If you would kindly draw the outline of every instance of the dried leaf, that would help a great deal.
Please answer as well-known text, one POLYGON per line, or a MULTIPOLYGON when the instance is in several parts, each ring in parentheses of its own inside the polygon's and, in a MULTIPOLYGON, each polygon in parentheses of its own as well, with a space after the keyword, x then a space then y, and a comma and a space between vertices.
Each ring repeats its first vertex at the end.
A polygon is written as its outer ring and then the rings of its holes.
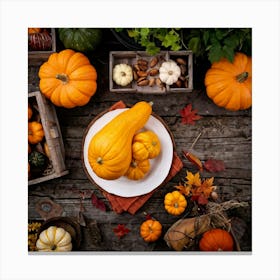
POLYGON ((182 118, 182 123, 185 124, 189 124, 194 125, 196 120, 198 120, 202 118, 203 117, 197 114, 197 110, 192 110, 192 106, 193 105, 189 104, 186 106, 181 110, 180 109, 180 114, 182 118))
POLYGON ((118 224, 118 226, 113 229, 113 230, 115 234, 119 239, 121 238, 130 232, 130 229, 126 228, 124 224, 118 224))
POLYGON ((193 164, 197 167, 198 167, 200 171, 203 171, 203 167, 202 163, 198 157, 191 153, 187 151, 183 151, 183 154, 185 158, 186 158, 193 164))
POLYGON ((106 207, 105 203, 101 200, 97 198, 97 196, 93 193, 92 192, 91 199, 93 206, 97 207, 96 208, 101 210, 102 211, 106 211, 106 207))
POLYGON ((212 159, 208 159, 204 164, 204 167, 207 171, 212 172, 217 172, 224 171, 225 169, 225 165, 223 161, 221 160, 212 159))
POLYGON ((188 186, 189 185, 199 186, 201 185, 201 181, 199 172, 198 172, 195 174, 194 174, 191 172, 187 171, 187 175, 186 177, 188 186))
POLYGON ((174 187, 179 190, 179 192, 186 196, 188 196, 190 194, 191 190, 191 186, 189 185, 179 185, 174 187))

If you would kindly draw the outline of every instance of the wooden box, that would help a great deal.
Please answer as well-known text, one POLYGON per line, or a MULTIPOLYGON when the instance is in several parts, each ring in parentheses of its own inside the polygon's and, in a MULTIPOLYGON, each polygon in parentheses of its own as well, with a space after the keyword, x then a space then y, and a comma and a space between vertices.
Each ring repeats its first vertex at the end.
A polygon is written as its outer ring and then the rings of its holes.
POLYGON ((55 28, 49 28, 50 33, 52 38, 52 45, 51 50, 47 51, 28 51, 28 64, 31 65, 40 65, 44 62, 47 61, 50 55, 51 54, 55 52, 56 52, 56 35, 55 28))
MULTIPOLYGON (((158 54, 154 56, 149 55, 144 51, 111 51, 109 59, 109 88, 111 92, 121 93, 123 92, 132 93, 155 94, 163 94, 179 92, 191 92, 193 89, 193 55, 192 51, 162 51, 158 54), (184 60, 184 65, 177 63, 181 69, 181 85, 169 85, 164 84, 160 85, 157 85, 156 81, 154 85, 139 86, 135 77, 128 86, 121 86, 116 84, 113 80, 113 70, 115 65, 122 63, 128 64, 133 68, 134 74, 137 74, 137 70, 135 67, 137 66, 139 59, 144 60, 148 62, 148 69, 145 71, 148 72, 152 69, 159 69, 163 61, 174 60, 176 63, 178 59, 184 60), (157 56, 158 62, 154 67, 150 68, 150 61, 157 56)), ((147 79, 149 80, 152 78, 159 79, 159 74, 151 77, 148 73, 147 79)))
MULTIPOLYGON (((39 92, 39 91, 28 93, 28 102, 34 110, 38 111, 39 113, 35 119, 34 115, 29 121, 38 121, 42 124, 44 132, 44 137, 43 141, 45 141, 47 145, 49 153, 49 163, 47 168, 40 177, 35 176, 31 176, 28 181, 28 185, 31 185, 56 178, 67 174, 70 172, 66 168, 64 160, 65 158, 65 153, 63 141, 61 132, 55 109, 54 105, 48 100, 39 92)), ((34 150, 35 148, 38 152, 38 148, 44 151, 44 147, 40 143, 35 145, 30 145, 34 150)))

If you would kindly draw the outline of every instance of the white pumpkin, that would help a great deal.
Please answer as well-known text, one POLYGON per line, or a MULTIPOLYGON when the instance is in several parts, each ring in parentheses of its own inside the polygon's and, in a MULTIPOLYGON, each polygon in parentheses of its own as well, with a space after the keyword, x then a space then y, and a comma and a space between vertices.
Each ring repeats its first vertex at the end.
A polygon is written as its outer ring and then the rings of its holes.
POLYGON ((54 226, 50 226, 45 230, 41 232, 38 239, 36 243, 37 250, 39 251, 48 252, 55 251, 59 251, 63 252, 72 250, 72 239, 70 233, 65 230, 65 229, 58 227, 54 226))
POLYGON ((162 63, 161 67, 159 69, 159 77, 161 81, 167 85, 171 85, 176 82, 179 78, 181 74, 181 70, 180 68, 175 61, 171 60, 169 60, 167 61, 162 63))
POLYGON ((127 64, 123 63, 121 63, 116 65, 115 65, 113 69, 113 75, 112 77, 114 82, 118 85, 122 86, 126 86, 133 81, 133 71, 131 66, 127 64))

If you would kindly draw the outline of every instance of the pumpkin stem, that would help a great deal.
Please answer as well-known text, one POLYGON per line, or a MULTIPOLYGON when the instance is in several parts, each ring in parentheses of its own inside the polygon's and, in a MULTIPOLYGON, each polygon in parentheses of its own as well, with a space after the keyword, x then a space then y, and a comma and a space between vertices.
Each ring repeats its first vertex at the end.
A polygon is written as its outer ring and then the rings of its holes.
POLYGON ((122 74, 120 75, 124 77, 125 75, 126 77, 126 73, 123 71, 122 70, 120 74, 122 74))
POLYGON ((131 167, 136 168, 137 167, 137 163, 134 161, 131 162, 131 167))
POLYGON ((65 74, 58 74, 57 73, 56 78, 62 81, 64 85, 65 84, 68 83, 69 79, 67 75, 65 74))
POLYGON ((171 70, 169 70, 168 73, 169 75, 173 75, 173 71, 171 70))
POLYGON ((96 161, 97 163, 101 165, 103 162, 103 161, 101 157, 98 157, 96 161))
POLYGON ((248 72, 242 72, 242 73, 236 76, 236 80, 240 83, 243 83, 248 78, 249 74, 248 72))

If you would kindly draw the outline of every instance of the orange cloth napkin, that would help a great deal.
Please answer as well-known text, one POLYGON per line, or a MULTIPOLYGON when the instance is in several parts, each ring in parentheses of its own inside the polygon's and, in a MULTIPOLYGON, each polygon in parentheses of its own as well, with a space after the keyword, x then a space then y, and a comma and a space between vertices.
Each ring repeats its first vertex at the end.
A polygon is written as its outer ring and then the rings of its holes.
MULTIPOLYGON (((153 194, 156 190, 156 189, 144 195, 143 195, 132 197, 123 197, 112 194, 109 193, 103 190, 103 195, 107 198, 110 203, 113 210, 114 211, 119 214, 125 211, 129 212, 130 214, 134 215, 153 194)), ((168 175, 163 184, 166 183, 180 171, 183 166, 183 164, 176 152, 175 153, 174 151, 172 164, 168 175)), ((111 110, 123 108, 126 108, 126 104, 122 101, 118 101, 109 109, 111 110)))

